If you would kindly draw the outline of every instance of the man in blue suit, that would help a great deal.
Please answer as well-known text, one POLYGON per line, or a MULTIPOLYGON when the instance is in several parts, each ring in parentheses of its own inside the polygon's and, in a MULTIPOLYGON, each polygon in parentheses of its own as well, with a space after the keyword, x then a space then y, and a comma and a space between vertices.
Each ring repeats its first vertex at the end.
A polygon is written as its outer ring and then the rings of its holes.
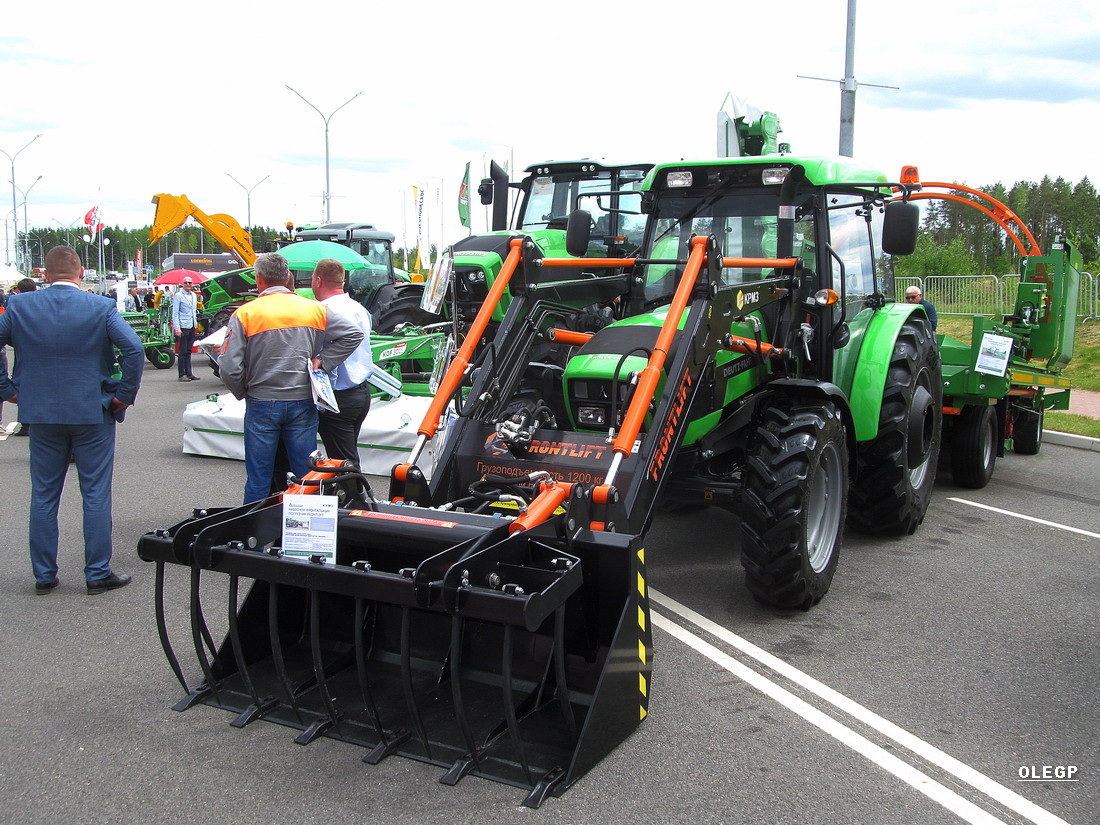
POLYGON ((112 480, 116 424, 136 398, 143 368, 143 346, 135 333, 119 314, 113 300, 81 291, 83 265, 74 249, 60 245, 49 250, 44 261, 49 288, 11 297, 5 313, 0 316, 0 346, 11 343, 17 354, 12 377, 0 367, 0 399, 19 404, 19 420, 29 428, 31 490, 29 542, 36 594, 47 594, 57 586, 58 509, 70 458, 75 459, 83 502, 86 588, 91 595, 128 585, 131 576, 112 572, 112 480), (121 353, 122 380, 112 378, 116 346, 121 353))

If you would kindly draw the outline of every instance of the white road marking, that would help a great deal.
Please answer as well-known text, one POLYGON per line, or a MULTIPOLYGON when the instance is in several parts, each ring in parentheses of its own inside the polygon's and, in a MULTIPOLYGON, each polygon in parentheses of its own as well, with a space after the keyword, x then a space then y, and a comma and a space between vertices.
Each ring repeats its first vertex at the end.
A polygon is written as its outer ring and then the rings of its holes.
MULTIPOLYGON (((662 593, 650 588, 649 593, 653 602, 698 627, 833 706, 1037 825, 1065 825, 1069 823, 917 737, 759 647, 662 593)), ((655 612, 651 614, 653 624, 671 634, 763 693, 809 721, 969 822, 974 823, 998 823, 1002 822, 948 788, 760 674, 737 661, 698 636, 655 612)))
POLYGON ((1020 519, 1095 538, 1100 538, 1100 533, 1094 532, 1023 514, 956 497, 949 497, 948 500, 1020 519))

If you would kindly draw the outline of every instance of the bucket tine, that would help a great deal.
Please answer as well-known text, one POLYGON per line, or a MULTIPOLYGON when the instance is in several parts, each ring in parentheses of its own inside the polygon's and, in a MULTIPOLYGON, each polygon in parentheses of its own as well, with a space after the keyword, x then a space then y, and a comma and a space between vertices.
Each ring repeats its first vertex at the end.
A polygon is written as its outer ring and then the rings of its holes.
POLYGON ((400 657, 401 681, 407 707, 415 729, 424 747, 427 758, 432 760, 431 747, 416 700, 412 679, 411 648, 411 620, 412 616, 411 607, 402 604, 401 611, 401 618, 400 641, 401 648, 400 657))
POLYGON ((190 695, 192 692, 188 685, 180 665, 172 647, 168 634, 166 621, 164 599, 165 569, 165 561, 156 561, 155 568, 154 599, 158 635, 171 669, 186 693, 190 695))
POLYGON ((463 701, 461 681, 462 655, 462 643, 464 620, 460 615, 454 614, 451 621, 450 658, 450 676, 455 717, 467 749, 467 756, 455 762, 440 780, 443 784, 453 785, 479 765, 479 750, 470 727, 465 705, 463 701))
MULTIPOLYGON (((355 609, 354 643, 357 673, 364 706, 368 712, 377 732, 380 742, 363 757, 361 761, 371 764, 377 764, 410 737, 408 731, 398 731, 391 737, 386 733, 369 683, 367 671, 367 651, 364 640, 364 629, 367 619, 367 604, 364 599, 355 598, 355 609)), ((373 613, 371 619, 373 626, 373 613)))
POLYGON ((278 703, 274 698, 261 699, 252 680, 241 642, 239 622, 237 612, 239 588, 239 576, 230 575, 228 607, 228 630, 232 649, 238 670, 247 691, 251 697, 253 704, 247 708, 232 722, 231 726, 240 728, 259 718, 278 703))
POLYGON ((327 713, 327 718, 323 717, 318 719, 293 740, 300 745, 308 744, 323 734, 331 727, 340 728, 340 718, 328 688, 323 666, 320 632, 320 592, 310 589, 309 593, 310 611, 310 639, 314 673, 318 691, 327 713))
POLYGON ((207 647, 213 648, 212 640, 202 612, 200 593, 201 567, 191 566, 190 617, 193 644, 204 678, 204 685, 176 705, 174 709, 183 710, 201 700, 205 694, 211 694, 218 700, 218 685, 206 651, 207 647))
POLYGON ((270 581, 268 597, 268 622, 270 645, 272 653, 272 660, 277 676, 282 684, 287 701, 292 708, 299 723, 304 724, 303 714, 297 700, 295 689, 288 677, 285 665, 279 627, 278 599, 279 585, 270 581))
POLYGON ((528 784, 533 784, 533 779, 527 758, 524 745, 520 737, 516 714, 512 679, 513 675, 513 627, 509 624, 504 624, 503 630, 502 685, 505 718, 510 737, 517 754, 528 784))
POLYGON ((564 605, 555 610, 554 633, 554 654, 553 652, 558 697, 571 739, 575 742, 577 738, 577 730, 575 718, 569 698, 566 678, 564 633, 565 619, 564 605))

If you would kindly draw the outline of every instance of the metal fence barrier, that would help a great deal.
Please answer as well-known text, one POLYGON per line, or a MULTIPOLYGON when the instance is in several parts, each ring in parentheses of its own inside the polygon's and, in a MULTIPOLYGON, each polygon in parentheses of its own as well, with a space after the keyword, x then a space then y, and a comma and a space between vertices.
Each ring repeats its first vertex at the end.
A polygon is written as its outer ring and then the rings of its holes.
MULTIPOLYGON (((895 300, 903 301, 906 288, 915 285, 920 288, 925 298, 933 303, 939 315, 974 315, 1001 316, 1009 314, 1014 309, 1020 277, 1019 273, 1000 276, 957 276, 899 277, 895 279, 895 300)), ((1100 281, 1091 273, 1082 273, 1076 314, 1079 322, 1100 321, 1100 281)))

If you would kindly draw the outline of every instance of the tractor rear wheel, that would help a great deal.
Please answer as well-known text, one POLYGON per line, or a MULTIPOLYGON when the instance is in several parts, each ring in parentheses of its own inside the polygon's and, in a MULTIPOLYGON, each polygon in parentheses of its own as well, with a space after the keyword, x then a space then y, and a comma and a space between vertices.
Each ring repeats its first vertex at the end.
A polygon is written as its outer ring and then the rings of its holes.
POLYGON ((146 358, 157 369, 170 369, 175 363, 177 357, 170 346, 162 346, 164 347, 146 348, 145 353, 146 358))
POLYGON ((884 387, 876 438, 858 445, 856 466, 847 523, 856 530, 866 533, 913 534, 923 520, 929 503, 936 474, 942 423, 942 391, 941 362, 931 324, 926 319, 911 317, 902 327, 895 343, 884 387))
POLYGON ((961 486, 977 489, 985 488, 992 475, 996 459, 997 420, 992 407, 971 405, 964 407, 958 421, 953 428, 950 446, 952 474, 955 482, 961 486))
POLYGON ((1017 405, 1010 408, 1013 419, 1013 451, 1018 454, 1025 455, 1035 455, 1039 453, 1041 447, 1044 430, 1044 409, 1040 402, 1037 408, 1017 405))
POLYGON ((754 435, 743 475, 745 493, 741 527, 741 559, 748 589, 759 602, 777 607, 807 609, 821 600, 829 588, 838 560, 844 522, 848 485, 848 467, 845 428, 840 413, 832 403, 775 405, 765 410, 763 423, 754 435))

